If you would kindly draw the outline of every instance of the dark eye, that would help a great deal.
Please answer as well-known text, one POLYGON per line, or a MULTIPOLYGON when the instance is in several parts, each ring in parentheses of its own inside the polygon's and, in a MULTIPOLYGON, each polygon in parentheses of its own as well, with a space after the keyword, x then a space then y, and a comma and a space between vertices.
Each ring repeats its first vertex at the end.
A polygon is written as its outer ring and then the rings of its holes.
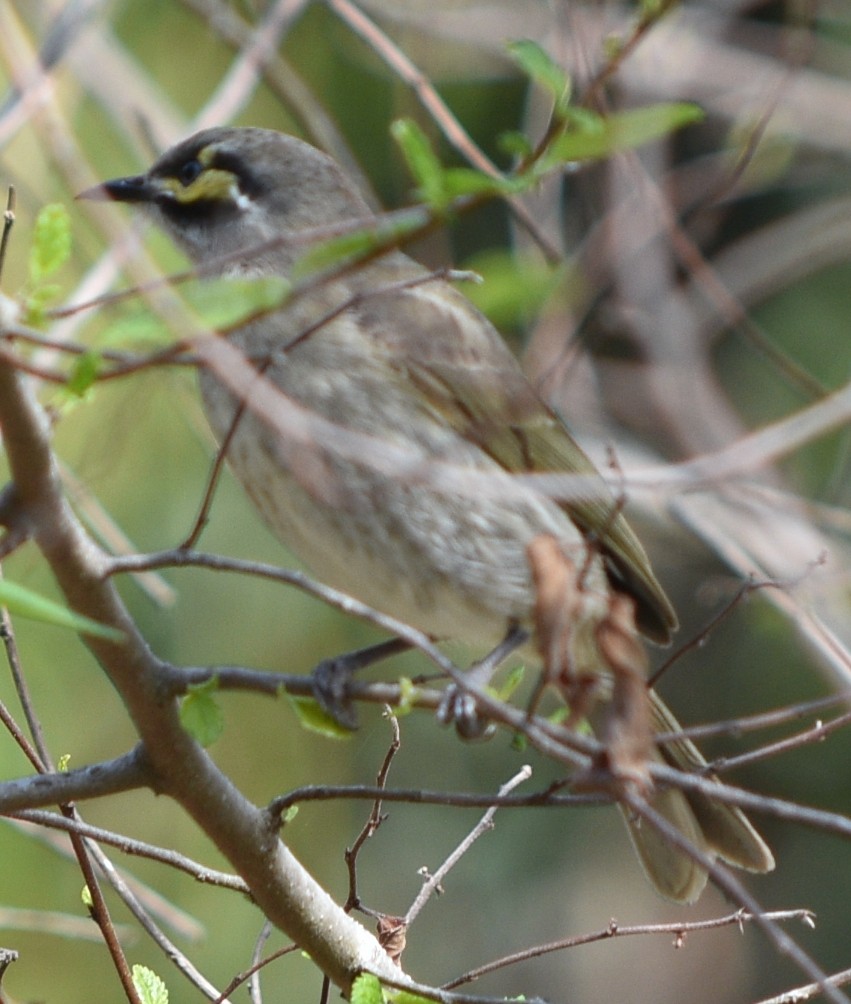
POLYGON ((184 187, 188 187, 203 172, 203 167, 197 159, 191 159, 184 163, 179 170, 177 176, 179 181, 184 187))

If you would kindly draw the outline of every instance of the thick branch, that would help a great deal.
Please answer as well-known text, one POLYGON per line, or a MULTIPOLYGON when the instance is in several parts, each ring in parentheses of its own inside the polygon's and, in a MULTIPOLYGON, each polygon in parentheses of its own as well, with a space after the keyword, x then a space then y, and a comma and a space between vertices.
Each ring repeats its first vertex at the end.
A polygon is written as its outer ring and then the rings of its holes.
POLYGON ((270 920, 305 950, 333 982, 347 991, 355 974, 364 969, 397 981, 402 975, 363 926, 346 915, 291 854, 270 825, 269 817, 245 798, 179 724, 177 701, 169 694, 168 673, 140 635, 111 583, 103 575, 107 565, 103 554, 85 534, 63 496, 57 466, 49 445, 49 423, 22 375, 0 361, 0 425, 14 481, 32 535, 47 560, 69 606, 79 613, 123 631, 127 641, 122 644, 91 637, 84 639, 123 700, 139 734, 151 787, 174 798, 197 822, 245 880, 255 901, 270 920))
POLYGON ((0 814, 6 815, 24 809, 60 804, 110 795, 146 785, 151 781, 139 748, 114 760, 65 772, 43 773, 19 779, 4 781, 0 786, 0 814))

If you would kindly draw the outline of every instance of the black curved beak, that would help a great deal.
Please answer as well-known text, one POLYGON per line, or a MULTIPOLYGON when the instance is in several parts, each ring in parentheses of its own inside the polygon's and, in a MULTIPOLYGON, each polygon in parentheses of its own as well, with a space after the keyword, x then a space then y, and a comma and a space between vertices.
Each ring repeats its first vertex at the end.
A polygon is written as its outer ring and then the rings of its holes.
POLYGON ((92 187, 78 194, 75 198, 94 201, 145 202, 152 202, 158 189, 144 175, 114 179, 92 187))

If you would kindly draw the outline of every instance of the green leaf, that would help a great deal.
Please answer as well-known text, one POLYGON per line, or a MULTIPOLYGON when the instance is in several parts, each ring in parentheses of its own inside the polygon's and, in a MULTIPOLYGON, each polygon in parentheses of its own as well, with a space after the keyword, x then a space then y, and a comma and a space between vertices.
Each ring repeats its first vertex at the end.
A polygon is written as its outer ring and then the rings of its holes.
POLYGON ((57 772, 66 772, 69 770, 70 758, 70 754, 67 753, 60 756, 58 760, 57 767, 57 772))
POLYGON ((501 133, 497 139, 497 143, 499 147, 503 152, 519 158, 526 158, 532 154, 534 147, 529 137, 525 134, 519 131, 512 130, 501 133))
POLYGON ((482 276, 483 281, 464 289, 465 294, 497 327, 504 328, 526 323, 566 280, 563 270, 555 268, 535 257, 518 255, 502 251, 482 252, 465 263, 466 267, 482 276))
MULTIPOLYGON (((555 726, 561 725, 568 718, 569 709, 566 705, 562 705, 553 710, 553 712, 547 717, 547 721, 551 724, 555 726)), ((590 731, 585 729, 580 726, 580 731, 590 731)))
POLYGON ((117 348, 124 349, 130 346, 136 346, 140 348, 155 348, 166 347, 174 341, 173 329, 164 320, 153 313, 147 305, 130 303, 122 306, 121 314, 110 321, 109 325, 98 337, 98 345, 104 348, 117 348))
POLYGON ((93 907, 93 900, 90 889, 88 885, 84 885, 81 891, 81 900, 86 909, 90 911, 93 907))
POLYGON ((204 325, 217 330, 236 327, 257 315, 272 312, 282 305, 291 292, 291 284, 282 276, 262 276, 258 277, 222 277, 192 281, 184 284, 182 291, 188 303, 195 309, 204 325))
POLYGON ((381 984, 377 977, 370 973, 361 973, 355 979, 352 985, 350 1000, 351 1004, 384 1004, 384 996, 381 984))
POLYGON ((215 676, 199 684, 190 685, 188 692, 181 702, 180 709, 180 720, 183 727, 202 747, 208 747, 220 737, 224 728, 224 715, 215 696, 218 690, 218 680, 215 676))
POLYGON ((443 173, 444 194, 447 201, 460 197, 483 194, 487 195, 510 194, 528 187, 523 180, 496 178, 479 171, 468 168, 450 168, 443 173))
POLYGON ((397 993, 392 994, 391 998, 394 1004, 431 1004, 433 1003, 419 995, 404 990, 397 993))
POLYGON ((45 312, 49 305, 55 301, 61 293, 62 288, 58 284, 48 283, 39 286, 30 292, 25 299, 23 313, 24 323, 31 327, 42 328, 45 323, 45 312))
POLYGON ((568 123, 571 128, 577 131, 582 131, 594 134, 602 134, 604 130, 606 119, 598 112, 590 108, 576 107, 571 109, 568 118, 568 123))
POLYGON ((525 666, 520 665, 513 668, 503 684, 497 689, 496 694, 497 698, 504 702, 509 701, 524 679, 525 673, 525 666))
POLYGON ((86 634, 121 643, 126 639, 123 632, 76 613, 61 605, 17 583, 2 578, 0 582, 0 603, 6 606, 11 613, 64 628, 69 628, 82 634, 86 634))
POLYGON ((398 682, 400 698, 398 703, 394 709, 394 713, 398 716, 407 715, 412 709, 414 701, 419 690, 410 678, 403 676, 398 678, 398 682))
POLYGON ((396 245, 407 236, 424 227, 429 221, 429 212, 421 207, 413 207, 403 212, 377 218, 373 225, 319 243, 306 252, 298 262, 293 272, 300 279, 321 271, 356 263, 365 257, 396 245))
POLYGON ((134 964, 132 968, 132 978, 133 984, 143 1004, 168 1004, 169 995, 165 984, 156 973, 142 965, 134 964))
MULTIPOLYGON (((181 291, 186 302, 196 312, 200 326, 214 330, 229 330, 234 329, 258 316, 271 312, 281 307, 291 292, 291 284, 283 276, 225 277, 191 280, 182 285, 181 291)), ((100 342, 104 346, 125 346, 130 344, 167 345, 173 341, 173 333, 169 323, 144 304, 131 303, 105 333, 100 342)))
MULTIPOLYGON (((696 105, 688 103, 664 103, 614 114, 605 118, 589 117, 583 125, 559 136, 553 141, 536 165, 536 172, 541 173, 564 163, 605 158, 616 152, 639 146, 699 120, 703 117, 703 111, 696 105)), ((577 120, 573 117, 573 125, 577 126, 577 120)))
POLYGON ((567 74, 551 58, 539 44, 531 40, 525 39, 512 42, 507 45, 508 52, 518 66, 536 83, 554 98, 556 115, 561 117, 566 113, 571 97, 571 81, 567 74))
POLYGON ((29 270, 30 280, 33 285, 38 285, 60 268, 69 257, 71 250, 71 231, 69 214, 63 204, 50 204, 41 209, 36 219, 34 227, 34 240, 30 255, 29 270))
MULTIPOLYGON (((291 285, 284 277, 274 276, 247 278, 227 277, 193 280, 184 284, 182 292, 188 305, 194 309, 200 325, 213 330, 232 330, 257 317, 273 311, 283 304, 291 292, 291 285)), ((111 347, 138 344, 154 346, 166 346, 173 340, 173 330, 168 322, 144 304, 131 304, 103 335, 100 344, 111 347)))
POLYGON ((340 739, 351 739, 353 732, 341 725, 330 715, 312 698, 287 695, 300 724, 309 731, 317 733, 327 738, 340 739))
POLYGON ((95 351, 87 351, 77 357, 71 369, 65 389, 70 394, 81 399, 96 381, 101 361, 101 354, 95 351))
POLYGON ((444 170, 424 133, 412 119, 399 119, 392 123, 390 130, 402 152, 409 170, 417 184, 420 195, 425 202, 437 209, 444 209, 448 200, 444 182, 444 170))

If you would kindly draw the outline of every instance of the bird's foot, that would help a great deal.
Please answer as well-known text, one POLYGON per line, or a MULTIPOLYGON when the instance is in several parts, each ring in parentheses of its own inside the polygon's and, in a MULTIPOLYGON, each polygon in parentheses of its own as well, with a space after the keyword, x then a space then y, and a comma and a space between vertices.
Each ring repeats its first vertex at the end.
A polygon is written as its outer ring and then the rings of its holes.
MULTIPOLYGON (((488 739, 493 733, 496 727, 479 708, 475 695, 464 686, 452 683, 448 686, 436 714, 438 722, 443 725, 454 724, 456 731, 461 738, 467 740, 488 739)), ((502 662, 528 639, 528 632, 516 625, 511 625, 503 641, 483 659, 473 665, 464 675, 465 682, 474 687, 484 687, 488 685, 502 662)))
POLYGON ((369 647, 324 660, 315 666, 311 674, 311 685, 314 698, 323 710, 343 728, 353 731, 358 728, 358 720, 354 702, 351 696, 351 683, 354 675, 357 671, 408 649, 410 645, 401 639, 395 638, 369 647))

